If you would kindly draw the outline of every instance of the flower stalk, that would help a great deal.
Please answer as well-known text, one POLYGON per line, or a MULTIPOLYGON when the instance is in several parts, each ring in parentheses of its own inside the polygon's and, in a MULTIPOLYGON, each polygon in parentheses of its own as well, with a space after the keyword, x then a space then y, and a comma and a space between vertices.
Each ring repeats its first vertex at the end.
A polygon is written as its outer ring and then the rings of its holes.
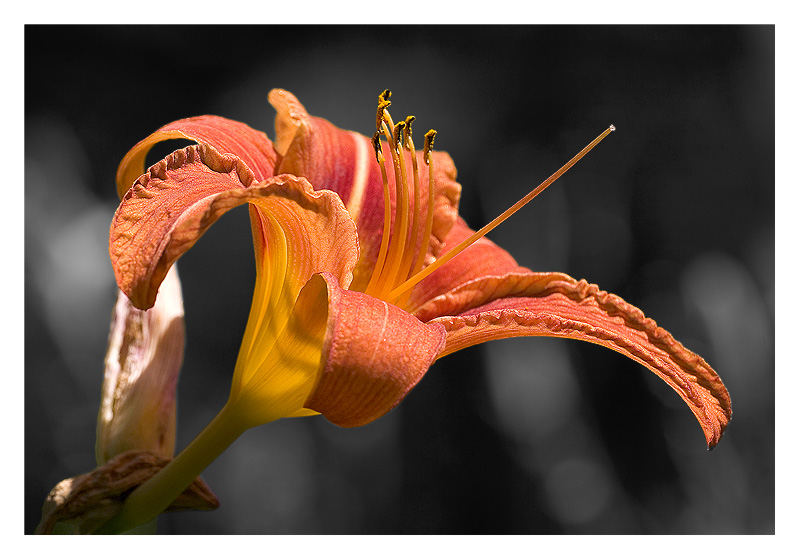
POLYGON ((223 408, 201 433, 176 457, 160 471, 130 494, 119 513, 96 532, 103 534, 117 534, 125 532, 145 524, 156 518, 209 465, 239 437, 249 426, 242 419, 236 407, 228 403, 223 408))

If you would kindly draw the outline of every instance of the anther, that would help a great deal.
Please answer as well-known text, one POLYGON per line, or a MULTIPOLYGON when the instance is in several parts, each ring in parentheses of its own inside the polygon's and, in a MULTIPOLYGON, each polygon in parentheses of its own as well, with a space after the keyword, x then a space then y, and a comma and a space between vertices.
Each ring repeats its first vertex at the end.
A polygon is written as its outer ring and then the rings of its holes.
POLYGON ((424 160, 426 164, 430 164, 429 155, 433 147, 434 142, 437 131, 431 128, 425 135, 425 139, 423 152, 424 156, 424 160))
POLYGON ((402 135, 406 126, 406 121, 399 121, 395 126, 393 131, 393 135, 395 143, 396 149, 399 151, 401 148, 403 143, 402 139, 402 135))
POLYGON ((384 115, 385 111, 391 104, 391 102, 386 100, 380 100, 377 108, 376 121, 376 130, 380 132, 382 123, 384 119, 384 115))
POLYGON ((404 121, 405 123, 406 134, 405 138, 405 142, 404 144, 407 149, 411 150, 411 140, 412 132, 411 123, 415 120, 415 116, 409 114, 404 121))
POLYGON ((380 138, 380 129, 372 136, 372 142, 375 153, 376 159, 380 164, 383 158, 380 138))
POLYGON ((385 101, 388 101, 391 97, 391 90, 389 89, 385 89, 379 96, 379 103, 381 103, 385 101))

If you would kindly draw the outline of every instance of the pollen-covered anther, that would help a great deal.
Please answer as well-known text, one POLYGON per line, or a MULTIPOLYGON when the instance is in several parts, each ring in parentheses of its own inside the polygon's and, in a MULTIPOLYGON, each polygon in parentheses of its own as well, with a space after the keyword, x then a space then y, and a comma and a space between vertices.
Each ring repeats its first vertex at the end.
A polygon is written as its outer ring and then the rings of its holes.
POLYGON ((431 128, 425 135, 425 141, 423 151, 424 156, 424 160, 426 164, 430 164, 430 160, 429 156, 433 148, 435 138, 437 131, 431 128))
POLYGON ((404 146, 406 149, 413 150, 412 133, 411 123, 415 120, 415 116, 409 115, 404 119, 405 127, 405 139, 404 146))
MULTIPOLYGON (((410 115, 395 125, 387 109, 390 104, 391 90, 386 90, 379 95, 376 123, 377 132, 371 139, 381 171, 384 190, 384 227, 377 261, 365 292, 391 302, 397 299, 389 297, 390 292, 422 268, 427 250, 426 243, 417 251, 417 239, 428 239, 432 230, 434 181, 432 160, 429 155, 436 132, 432 130, 425 136, 425 161, 429 168, 427 212, 418 215, 422 205, 422 190, 412 134, 412 125, 416 116, 410 115), (385 137, 391 148, 391 155, 396 191, 395 217, 393 221, 384 159, 380 137, 385 137), (411 160, 409 170, 406 159, 411 160)), ((409 294, 401 294, 405 300, 409 294)))
POLYGON ((381 143, 380 138, 380 129, 373 135, 372 140, 373 147, 375 154, 376 159, 379 164, 383 161, 385 161, 383 156, 381 143))
POLYGON ((395 143, 395 147, 398 152, 402 149, 403 143, 404 145, 403 139, 406 126, 406 121, 400 121, 394 126, 393 133, 393 138, 395 143))
POLYGON ((386 109, 391 105, 391 102, 387 100, 379 100, 376 115, 376 130, 379 134, 382 129, 382 123, 384 122, 386 109))

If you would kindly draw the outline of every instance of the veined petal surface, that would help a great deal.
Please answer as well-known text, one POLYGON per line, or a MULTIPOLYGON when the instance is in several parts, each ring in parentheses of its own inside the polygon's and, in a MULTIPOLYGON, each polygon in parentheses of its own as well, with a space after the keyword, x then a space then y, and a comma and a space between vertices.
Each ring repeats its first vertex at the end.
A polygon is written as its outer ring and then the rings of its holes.
POLYGON ((313 276, 306 290, 328 300, 327 326, 319 376, 313 392, 305 403, 306 408, 321 412, 331 422, 344 427, 361 426, 376 419, 395 407, 420 380, 445 345, 445 330, 439 325, 428 325, 397 307, 360 292, 342 289, 334 278, 327 274, 313 276))

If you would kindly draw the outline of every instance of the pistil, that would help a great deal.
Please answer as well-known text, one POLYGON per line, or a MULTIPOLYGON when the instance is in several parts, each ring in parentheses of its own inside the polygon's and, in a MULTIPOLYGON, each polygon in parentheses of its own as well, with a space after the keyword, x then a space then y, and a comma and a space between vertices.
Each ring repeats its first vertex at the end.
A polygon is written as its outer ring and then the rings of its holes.
POLYGON ((581 159, 615 129, 614 124, 610 126, 559 169, 539 185, 497 217, 486 225, 448 251, 427 267, 393 289, 388 296, 388 301, 393 301, 408 292, 417 284, 488 233, 536 197, 581 159))
POLYGON ((376 132, 372 139, 377 161, 381 170, 384 199, 384 227, 378 257, 365 293, 401 306, 406 302, 413 287, 488 233, 536 197, 581 159, 616 128, 612 125, 609 127, 548 178, 496 218, 425 267, 424 263, 433 224, 435 197, 435 175, 434 162, 431 156, 436 130, 430 130, 425 136, 423 158, 428 167, 428 201, 423 236, 419 237, 421 196, 419 172, 411 130, 414 117, 410 116, 395 125, 387 109, 390 104, 391 90, 386 90, 380 95, 376 119, 376 132), (389 144, 393 165, 396 191, 394 225, 392 218, 387 176, 380 138, 382 132, 389 144), (410 209, 405 152, 411 156, 413 178, 413 210, 410 209), (409 229, 409 211, 413 212, 409 229))

